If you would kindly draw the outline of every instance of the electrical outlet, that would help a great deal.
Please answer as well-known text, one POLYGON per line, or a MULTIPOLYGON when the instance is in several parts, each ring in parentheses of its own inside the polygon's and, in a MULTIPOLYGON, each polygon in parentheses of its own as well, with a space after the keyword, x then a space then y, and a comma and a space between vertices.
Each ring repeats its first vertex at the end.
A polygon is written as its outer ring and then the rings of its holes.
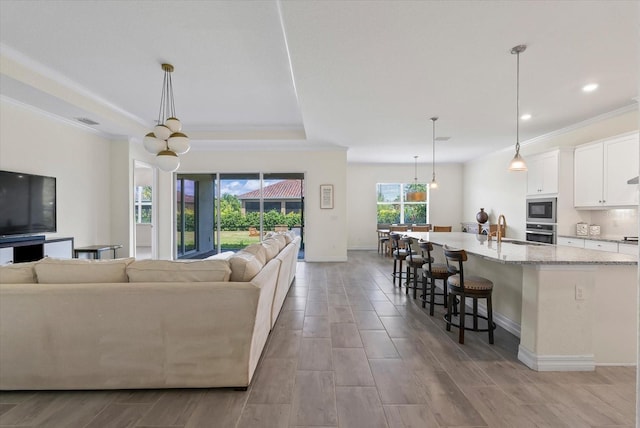
POLYGON ((584 300, 585 296, 584 295, 584 289, 583 287, 579 285, 575 285, 575 299, 576 301, 580 301, 584 300))

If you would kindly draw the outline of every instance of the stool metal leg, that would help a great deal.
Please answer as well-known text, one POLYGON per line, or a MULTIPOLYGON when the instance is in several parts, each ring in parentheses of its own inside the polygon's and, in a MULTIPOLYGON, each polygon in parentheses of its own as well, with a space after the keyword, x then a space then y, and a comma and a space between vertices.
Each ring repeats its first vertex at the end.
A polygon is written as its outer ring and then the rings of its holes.
POLYGON ((461 303, 460 305, 459 328, 459 343, 464 345, 465 317, 466 319, 466 298, 464 293, 462 293, 460 299, 461 303))
POLYGON ((494 343, 494 336, 493 332, 494 328, 493 326, 492 307, 492 298, 490 294, 487 298, 487 312, 489 335, 489 343, 492 344, 494 343))

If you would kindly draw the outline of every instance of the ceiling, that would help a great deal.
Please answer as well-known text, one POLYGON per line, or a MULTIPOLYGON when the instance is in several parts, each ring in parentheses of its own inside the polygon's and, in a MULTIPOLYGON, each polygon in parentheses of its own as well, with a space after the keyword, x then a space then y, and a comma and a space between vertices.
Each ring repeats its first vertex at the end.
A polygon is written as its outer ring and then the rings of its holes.
POLYGON ((525 141, 609 112, 637 108, 640 5, 638 1, 254 1, 1 1, 0 6, 0 93, 4 99, 30 105, 69 120, 85 117, 100 123, 91 127, 109 136, 128 136, 140 139, 152 127, 158 113, 162 83, 161 62, 172 62, 176 112, 192 142, 193 150, 346 147, 348 162, 413 163, 416 154, 421 162, 432 162, 432 116, 438 116, 436 136, 451 138, 437 143, 437 162, 464 162, 514 145, 516 137, 516 56, 509 52, 514 45, 527 44, 527 50, 520 55, 520 112, 534 115, 520 124, 520 141, 525 141), (581 86, 593 81, 601 85, 593 93, 582 93, 581 86))

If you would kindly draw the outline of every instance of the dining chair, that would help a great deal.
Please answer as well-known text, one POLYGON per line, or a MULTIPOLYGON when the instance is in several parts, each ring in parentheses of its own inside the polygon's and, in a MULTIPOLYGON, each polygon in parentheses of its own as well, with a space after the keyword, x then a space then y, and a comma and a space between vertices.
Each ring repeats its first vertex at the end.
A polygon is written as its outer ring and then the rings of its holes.
POLYGON ((452 226, 434 226, 433 229, 434 232, 452 232, 452 226))
POLYGON ((412 231, 413 232, 429 232, 431 229, 431 225, 416 225, 411 227, 412 231))

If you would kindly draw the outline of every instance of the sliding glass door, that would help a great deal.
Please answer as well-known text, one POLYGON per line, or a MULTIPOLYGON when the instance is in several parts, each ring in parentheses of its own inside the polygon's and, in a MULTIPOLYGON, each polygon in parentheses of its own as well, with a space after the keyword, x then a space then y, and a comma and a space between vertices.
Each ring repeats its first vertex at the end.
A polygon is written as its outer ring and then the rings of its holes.
POLYGON ((197 237, 198 219, 197 204, 197 191, 198 185, 197 181, 184 178, 178 178, 176 184, 176 234, 177 254, 179 258, 183 257, 196 250, 198 242, 197 237))
MULTIPOLYGON (((252 243, 259 242, 270 231, 292 230, 303 239, 304 211, 304 175, 300 173, 223 173, 219 174, 178 174, 176 184, 176 241, 178 258, 204 258, 222 251, 237 251, 252 243)), ((301 254, 304 248, 302 243, 301 254)))

